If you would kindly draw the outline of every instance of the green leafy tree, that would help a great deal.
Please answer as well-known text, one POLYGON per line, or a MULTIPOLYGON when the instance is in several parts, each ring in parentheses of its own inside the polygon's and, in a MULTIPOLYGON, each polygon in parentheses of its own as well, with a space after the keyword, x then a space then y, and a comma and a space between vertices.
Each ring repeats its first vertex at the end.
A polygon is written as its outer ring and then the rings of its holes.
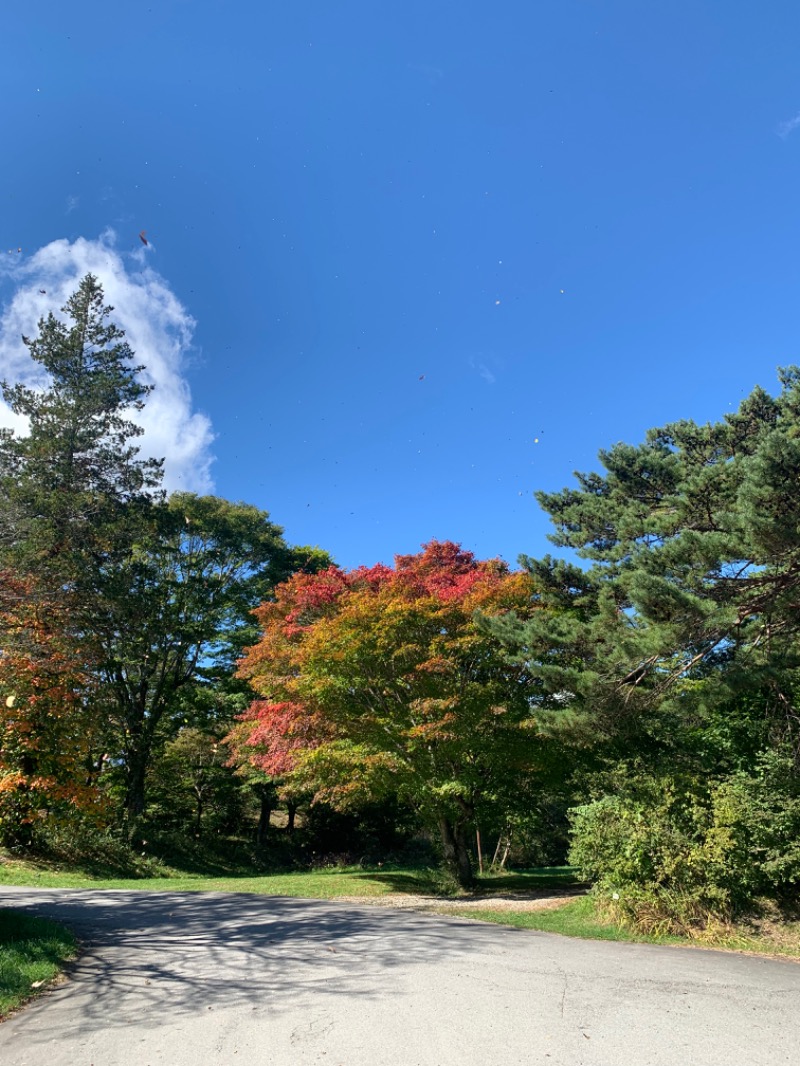
POLYGON ((124 781, 124 808, 130 821, 145 812, 147 774, 155 752, 186 724, 207 728, 230 719, 243 706, 242 684, 229 681, 232 663, 252 629, 250 610, 267 595, 274 582, 286 576, 302 560, 302 550, 290 550, 266 513, 254 507, 214 497, 179 493, 153 512, 151 526, 133 552, 116 568, 107 611, 94 619, 100 647, 97 669, 100 680, 99 698, 109 748, 118 754, 124 781))
POLYGON ((227 765, 229 754, 219 735, 189 727, 182 730, 166 744, 163 751, 152 767, 150 785, 155 804, 161 808, 160 822, 190 830, 197 838, 209 830, 213 832, 229 832, 237 827, 242 815, 243 799, 241 784, 227 765))

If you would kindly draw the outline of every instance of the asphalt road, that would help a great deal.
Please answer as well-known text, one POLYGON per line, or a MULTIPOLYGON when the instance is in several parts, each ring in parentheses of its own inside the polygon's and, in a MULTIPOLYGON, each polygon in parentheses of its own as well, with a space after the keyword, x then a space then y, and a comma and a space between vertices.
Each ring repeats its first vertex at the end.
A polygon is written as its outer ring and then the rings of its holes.
POLYGON ((429 915, 304 900, 247 895, 0 889, 0 903, 51 916, 74 928, 86 951, 61 985, 0 1025, 1 1066, 229 1066, 629 1066, 776 1066, 800 1061, 800 964, 723 953, 577 940, 429 915))

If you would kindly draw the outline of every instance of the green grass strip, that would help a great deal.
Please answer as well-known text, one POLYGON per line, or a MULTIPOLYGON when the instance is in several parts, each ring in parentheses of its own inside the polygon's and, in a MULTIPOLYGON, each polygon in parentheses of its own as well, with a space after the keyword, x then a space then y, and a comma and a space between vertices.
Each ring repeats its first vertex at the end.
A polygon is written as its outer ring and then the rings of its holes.
MULTIPOLYGON (((385 866, 368 869, 359 868, 330 867, 313 870, 271 874, 210 877, 178 870, 170 871, 170 876, 132 879, 122 878, 94 877, 75 870, 61 870, 21 860, 8 860, 0 864, 0 885, 52 888, 125 889, 167 891, 222 891, 332 899, 342 895, 361 896, 378 896, 392 893, 448 895, 439 870, 385 866)), ((574 885, 574 872, 566 867, 491 875, 478 879, 478 889, 483 892, 539 890, 574 885)))
MULTIPOLYGON (((60 888, 123 889, 176 892, 235 892, 333 900, 343 897, 386 897, 416 894, 450 899, 448 907, 441 912, 481 921, 587 939, 712 948, 800 959, 800 922, 780 923, 766 936, 744 925, 696 938, 673 935, 647 935, 598 918, 592 897, 577 897, 557 907, 533 910, 496 909, 458 906, 458 899, 437 870, 387 866, 371 868, 323 868, 315 870, 258 875, 211 877, 179 870, 169 870, 170 876, 134 879, 108 878, 16 859, 6 859, 0 866, 0 884, 60 888)), ((567 866, 488 875, 477 879, 477 894, 489 896, 504 892, 539 892, 574 887, 575 871, 567 866)), ((3 981, 0 975, 0 1013, 3 1009, 3 981)))
POLYGON ((556 907, 530 911, 498 910, 484 910, 472 907, 448 909, 448 913, 455 913, 462 917, 520 928, 529 929, 585 939, 659 943, 682 943, 684 939, 677 937, 647 937, 614 925, 602 922, 595 916, 593 902, 590 896, 582 896, 556 907))
POLYGON ((673 935, 648 935, 602 920, 596 916, 594 902, 591 896, 583 896, 554 908, 530 911, 468 909, 464 908, 449 909, 446 913, 492 923, 586 939, 656 944, 732 951, 795 959, 800 958, 800 923, 785 923, 784 927, 788 934, 784 942, 772 936, 761 936, 748 933, 744 927, 736 927, 728 933, 711 933, 697 937, 673 935))
POLYGON ((65 962, 74 957, 76 950, 76 939, 67 929, 51 921, 0 907, 0 1019, 7 1014, 40 988, 46 986, 57 974, 65 962))

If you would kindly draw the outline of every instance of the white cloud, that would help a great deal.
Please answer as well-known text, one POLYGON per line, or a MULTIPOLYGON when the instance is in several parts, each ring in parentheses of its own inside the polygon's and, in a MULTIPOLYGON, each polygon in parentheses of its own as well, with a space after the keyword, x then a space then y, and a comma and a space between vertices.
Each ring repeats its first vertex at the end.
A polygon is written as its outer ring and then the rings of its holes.
MULTIPOLYGON (((34 387, 45 382, 21 341, 21 334, 36 335, 38 320, 52 310, 56 315, 87 272, 96 275, 102 284, 107 303, 115 307, 111 319, 123 329, 139 363, 146 367, 141 379, 155 386, 143 410, 130 416, 145 429, 138 441, 143 456, 165 457, 165 488, 207 492, 213 488, 211 473, 213 432, 209 418, 194 411, 185 369, 195 323, 165 280, 147 265, 148 249, 126 254, 117 251, 114 232, 108 231, 96 240, 56 240, 30 255, 7 254, 0 259, 0 280, 15 287, 13 295, 0 314, 0 377, 34 387)), ((0 401, 0 424, 24 430, 8 407, 0 401)))
POLYGON ((777 131, 779 136, 784 139, 790 135, 800 124, 800 111, 792 118, 778 124, 777 131))

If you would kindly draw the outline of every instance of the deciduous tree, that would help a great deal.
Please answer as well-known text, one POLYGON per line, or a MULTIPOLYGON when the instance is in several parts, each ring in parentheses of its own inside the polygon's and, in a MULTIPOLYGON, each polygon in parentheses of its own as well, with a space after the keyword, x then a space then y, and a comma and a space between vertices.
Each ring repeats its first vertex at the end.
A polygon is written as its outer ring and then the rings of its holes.
POLYGON ((87 814, 100 814, 101 799, 95 785, 98 766, 92 762, 91 738, 94 730, 86 708, 93 684, 84 662, 76 656, 74 643, 62 635, 68 624, 62 604, 38 596, 31 581, 0 571, 0 616, 4 645, 0 660, 0 842, 30 844, 36 826, 43 818, 68 816, 77 811, 87 814))
POLYGON ((124 805, 129 819, 137 819, 145 810, 147 773, 155 750, 188 723, 203 727, 229 719, 232 695, 224 681, 246 633, 251 632, 250 610, 264 597, 275 580, 286 576, 301 558, 297 550, 288 549, 277 526, 259 508, 214 497, 180 493, 153 511, 151 526, 134 551, 115 568, 106 612, 97 612, 94 624, 99 643, 98 696, 110 746, 119 754, 125 787, 124 805))
POLYGON ((523 617, 532 610, 533 584, 528 574, 511 572, 500 560, 479 561, 453 543, 430 542, 419 555, 397 556, 394 567, 378 566, 346 572, 333 567, 314 575, 297 575, 276 589, 275 601, 262 605, 257 613, 264 631, 261 641, 250 649, 240 668, 260 696, 244 717, 237 741, 240 754, 276 777, 289 774, 313 788, 316 796, 342 808, 367 798, 392 793, 412 803, 440 833, 446 858, 463 886, 473 881, 466 833, 481 811, 509 801, 516 779, 545 770, 549 758, 531 725, 525 670, 508 664, 499 642, 476 625, 476 610, 491 614, 513 610, 523 617))

